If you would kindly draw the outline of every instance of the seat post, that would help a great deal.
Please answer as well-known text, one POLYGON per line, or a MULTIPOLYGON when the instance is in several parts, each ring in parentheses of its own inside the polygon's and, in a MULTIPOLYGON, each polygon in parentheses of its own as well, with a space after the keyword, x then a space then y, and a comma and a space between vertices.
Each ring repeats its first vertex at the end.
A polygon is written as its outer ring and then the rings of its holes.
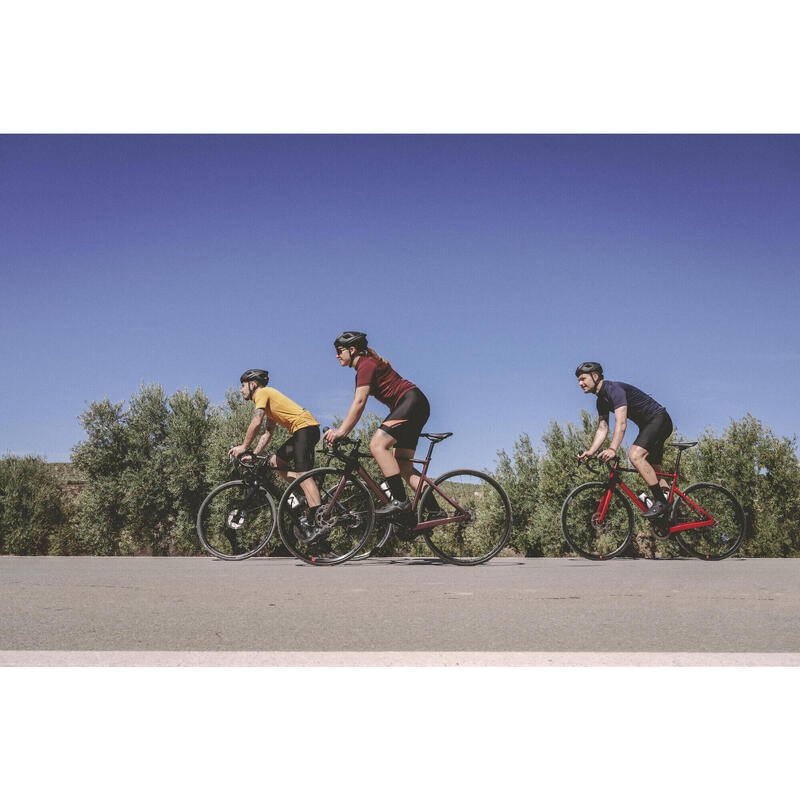
POLYGON ((682 448, 678 448, 678 454, 676 459, 675 472, 675 480, 676 486, 679 482, 679 469, 680 463, 684 449, 682 448))
POLYGON ((436 443, 435 441, 431 440, 430 443, 428 452, 426 458, 429 461, 431 458, 433 449, 436 443))

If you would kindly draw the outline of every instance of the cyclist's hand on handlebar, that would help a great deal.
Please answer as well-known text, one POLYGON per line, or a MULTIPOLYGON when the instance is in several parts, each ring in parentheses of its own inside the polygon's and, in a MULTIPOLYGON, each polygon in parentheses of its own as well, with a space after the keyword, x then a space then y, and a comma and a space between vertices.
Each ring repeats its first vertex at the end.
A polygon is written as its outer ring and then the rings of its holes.
POLYGON ((239 446, 234 446, 229 449, 228 455, 233 458, 240 458, 248 449, 242 445, 237 445, 239 446))
POLYGON ((617 454, 616 450, 612 448, 607 448, 602 451, 598 454, 599 459, 605 463, 615 458, 617 454))
POLYGON ((329 445, 333 445, 337 440, 345 437, 345 434, 338 429, 327 429, 323 435, 323 441, 329 445))
POLYGON ((592 454, 590 454, 586 451, 581 451, 577 456, 578 460, 585 464, 592 456, 592 454))

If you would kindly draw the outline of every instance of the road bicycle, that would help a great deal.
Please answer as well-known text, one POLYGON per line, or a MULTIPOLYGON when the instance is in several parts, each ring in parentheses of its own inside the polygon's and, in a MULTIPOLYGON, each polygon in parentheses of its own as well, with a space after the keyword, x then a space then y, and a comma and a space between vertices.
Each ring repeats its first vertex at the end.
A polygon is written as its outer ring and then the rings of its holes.
MULTIPOLYGON (((510 501, 498 482, 482 472, 465 469, 450 471, 431 481, 427 474, 435 445, 453 434, 449 433, 421 433, 431 443, 425 459, 410 459, 413 463, 422 465, 419 484, 413 498, 411 511, 401 519, 393 519, 389 525, 379 525, 370 547, 351 557, 357 560, 369 557, 394 534, 410 539, 419 534, 423 537, 431 551, 444 561, 455 565, 477 565, 490 560, 505 546, 510 535, 512 521, 510 501), (438 505, 437 513, 425 511, 438 505)), ((391 501, 389 493, 376 483, 360 463, 361 459, 372 458, 371 454, 360 450, 360 441, 343 438, 332 445, 331 453, 343 464, 342 468, 331 466, 318 468, 297 479, 290 485, 279 506, 278 512, 281 529, 290 529, 292 524, 289 494, 299 497, 299 484, 312 476, 319 487, 323 503, 317 514, 316 524, 324 526, 329 515, 350 515, 354 528, 358 520, 364 532, 363 545, 375 528, 375 503, 383 505, 391 501), (349 453, 341 449, 350 446, 349 453)), ((313 545, 297 547, 299 536, 286 536, 287 546, 300 558, 314 563, 337 556, 337 546, 328 536, 320 551, 313 545)))
MULTIPOLYGON (((683 551, 692 556, 706 560, 720 560, 730 556, 738 550, 745 536, 746 522, 744 511, 735 496, 724 487, 711 483, 696 483, 681 491, 677 486, 681 456, 686 449, 695 446, 698 442, 676 442, 669 445, 678 449, 674 473, 656 472, 657 476, 671 480, 668 501, 672 509, 661 517, 650 520, 652 532, 660 539, 674 538, 683 551)), ((649 500, 643 492, 639 497, 624 482, 620 473, 636 473, 635 469, 620 466, 617 457, 604 465, 609 471, 605 480, 586 483, 573 490, 564 501, 561 512, 561 525, 564 536, 574 551, 584 558, 596 560, 607 560, 623 553, 631 541, 634 530, 632 503, 642 513, 647 512, 649 500)), ((602 468, 594 468, 589 460, 585 465, 596 474, 601 474, 602 468)))
MULTIPOLYGON (((197 532, 202 545, 209 553, 224 560, 241 561, 262 552, 272 537, 277 526, 281 541, 290 553, 306 560, 306 546, 302 544, 304 533, 300 524, 301 516, 308 507, 300 484, 306 480, 305 475, 292 482, 284 492, 275 483, 276 469, 269 464, 271 453, 264 455, 233 459, 241 475, 240 479, 227 482, 213 489, 202 503, 197 515, 197 532), (284 507, 284 525, 279 524, 277 507, 284 507)), ((333 509, 319 521, 325 531, 325 543, 331 552, 311 562, 319 564, 335 564, 344 562, 359 552, 370 533, 365 520, 352 511, 352 504, 345 514, 340 506, 333 509)), ((319 550, 320 542, 307 551, 319 550)), ((345 491, 342 499, 350 499, 345 491)))

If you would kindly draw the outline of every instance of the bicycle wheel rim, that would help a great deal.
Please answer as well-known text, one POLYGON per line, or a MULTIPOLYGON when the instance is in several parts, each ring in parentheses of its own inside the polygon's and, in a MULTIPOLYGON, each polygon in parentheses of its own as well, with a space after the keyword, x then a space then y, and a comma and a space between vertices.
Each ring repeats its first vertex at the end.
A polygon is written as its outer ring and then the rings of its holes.
POLYGON ((255 487, 242 481, 232 481, 216 488, 205 498, 198 512, 197 531, 202 546, 211 554, 223 560, 238 561, 253 557, 263 550, 272 536, 276 525, 276 516, 274 500, 263 486, 255 487))
POLYGON ((605 514, 601 513, 608 490, 607 483, 591 482, 579 486, 568 495, 562 507, 561 518, 562 531, 571 548, 581 557, 592 560, 608 560, 621 554, 628 546, 633 534, 633 514, 630 506, 617 488, 613 488, 605 514))
POLYGON ((322 467, 308 472, 291 483, 281 499, 278 514, 280 536, 287 549, 298 558, 310 564, 321 566, 340 564, 355 557, 363 547, 371 533, 374 522, 374 506, 368 489, 361 481, 339 469, 322 467), (321 524, 327 528, 325 535, 307 544, 302 541, 302 530, 299 525, 299 515, 305 513, 305 497, 301 484, 312 478, 317 485, 322 501, 321 511, 318 515, 321 524), (301 501, 301 507, 293 507, 290 501, 291 496, 301 501))
POLYGON ((361 549, 351 560, 356 561, 362 561, 375 555, 380 549, 384 547, 393 534, 395 526, 390 520, 379 524, 377 517, 372 530, 361 549))
POLYGON ((445 562, 457 565, 472 566, 484 563, 497 555, 508 542, 512 522, 510 502, 504 490, 493 478, 481 472, 470 470, 455 470, 441 476, 433 482, 444 494, 435 491, 429 484, 419 501, 418 518, 420 522, 425 520, 428 506, 434 498, 440 508, 450 516, 457 517, 466 515, 467 519, 439 525, 426 530, 422 535, 432 552, 445 562), (447 500, 451 498, 457 506, 447 500))
MULTIPOLYGON (((675 538, 687 554, 699 559, 713 561, 721 560, 734 554, 740 547, 743 541, 745 532, 745 519, 743 509, 733 494, 723 487, 714 484, 700 483, 689 487, 683 492, 691 501, 713 517, 715 524, 687 530, 676 533, 675 538)), ((671 515, 671 526, 706 520, 708 518, 677 495, 671 515)))

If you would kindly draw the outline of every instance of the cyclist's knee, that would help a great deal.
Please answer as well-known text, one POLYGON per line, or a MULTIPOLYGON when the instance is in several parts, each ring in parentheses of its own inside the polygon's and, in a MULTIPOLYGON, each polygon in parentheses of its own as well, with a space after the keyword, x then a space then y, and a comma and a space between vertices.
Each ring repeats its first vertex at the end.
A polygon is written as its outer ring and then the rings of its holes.
POLYGON ((389 435, 379 429, 375 433, 370 441, 369 446, 370 452, 373 456, 378 455, 383 452, 389 451, 393 445, 394 441, 389 435))
POLYGON ((632 445, 628 452, 628 456, 630 460, 635 466, 645 462, 647 453, 644 449, 636 445, 632 445))
POLYGON ((289 470, 290 466, 288 462, 274 454, 270 460, 271 466, 277 470, 280 474, 284 474, 289 470))

